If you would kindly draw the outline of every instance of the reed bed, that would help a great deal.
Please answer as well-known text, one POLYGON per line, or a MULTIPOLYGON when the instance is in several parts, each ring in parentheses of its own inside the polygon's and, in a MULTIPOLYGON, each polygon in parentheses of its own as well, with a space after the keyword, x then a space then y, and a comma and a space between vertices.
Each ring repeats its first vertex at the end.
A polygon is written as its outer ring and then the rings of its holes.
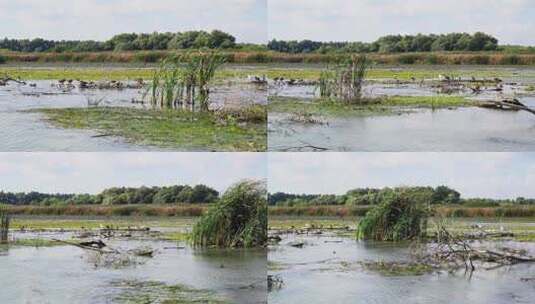
POLYGON ((361 240, 390 241, 398 241, 415 239, 420 237, 426 231, 427 225, 427 218, 429 215, 427 207, 421 203, 417 203, 404 193, 393 192, 388 194, 382 203, 376 206, 366 214, 366 216, 358 223, 357 238, 361 240))
POLYGON ((16 215, 58 216, 170 216, 190 216, 194 217, 203 215, 208 207, 196 205, 126 205, 114 206, 92 205, 60 205, 56 206, 8 206, 9 213, 16 215))
POLYGON ((197 102, 200 111, 209 111, 209 84, 214 77, 217 69, 223 65, 225 58, 215 51, 210 53, 191 53, 183 54, 163 59, 159 67, 154 73, 151 85, 147 92, 150 93, 150 102, 162 108, 180 108, 195 111, 197 102))
MULTIPOLYGON (((437 206, 432 208, 430 216, 438 216, 446 218, 487 218, 508 217, 512 218, 529 217, 535 217, 535 206, 530 206, 525 205, 521 206, 495 207, 474 207, 452 206, 437 206)), ((350 217, 365 216, 368 211, 373 207, 369 206, 336 206, 302 206, 284 207, 276 206, 269 208, 269 216, 307 216, 330 217, 350 217)))
POLYGON ((248 248, 265 246, 267 239, 267 195, 265 183, 257 181, 244 181, 233 186, 224 193, 219 202, 214 205, 196 224, 193 229, 192 236, 192 241, 195 246, 204 247, 220 247, 224 248, 237 247, 244 247, 248 248))
POLYGON ((362 96, 362 88, 368 70, 371 64, 366 55, 353 55, 350 60, 330 68, 321 72, 318 87, 321 97, 331 99, 342 101, 349 104, 361 103, 363 101, 362 96))
POLYGON ((0 206, 0 243, 6 243, 8 242, 8 238, 10 222, 10 215, 8 209, 4 206, 0 206))
MULTIPOLYGON (((367 54, 368 58, 376 64, 393 65, 408 65, 413 64, 420 65, 535 65, 535 54, 513 54, 502 52, 424 52, 418 53, 382 54, 373 53, 367 54)), ((8 62, 73 63, 141 63, 146 64, 157 63, 168 57, 177 55, 177 51, 129 51, 127 52, 83 52, 45 53, 3 52, 0 55, 8 62)), ((309 54, 293 54, 270 51, 226 51, 221 53, 227 63, 332 63, 350 59, 352 54, 344 53, 322 54, 317 53, 309 54)))
POLYGON ((276 206, 278 207, 269 207, 269 216, 316 216, 323 217, 321 216, 330 217, 349 217, 364 216, 371 208, 367 206, 306 206, 284 207, 276 206))

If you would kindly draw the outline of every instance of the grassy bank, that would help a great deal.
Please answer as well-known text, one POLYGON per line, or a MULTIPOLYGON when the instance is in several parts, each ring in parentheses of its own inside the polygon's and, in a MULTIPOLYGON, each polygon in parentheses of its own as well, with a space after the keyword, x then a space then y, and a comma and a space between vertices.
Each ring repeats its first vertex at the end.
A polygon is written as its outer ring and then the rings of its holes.
MULTIPOLYGON (((37 53, 15 52, 5 51, 0 53, 6 62, 28 63, 32 62, 59 63, 156 63, 168 56, 188 52, 172 51, 130 51, 118 52, 114 51, 96 52, 65 52, 61 53, 49 52, 37 53)), ((259 63, 268 62, 272 57, 269 52, 243 51, 228 51, 221 54, 225 56, 226 62, 233 63, 259 63)))
MULTIPOLYGON (((424 52, 418 53, 374 54, 367 55, 377 64, 400 65, 424 64, 429 65, 535 65, 535 54, 512 54, 501 52, 424 52)), ((49 62, 78 63, 82 62, 95 63, 154 63, 172 54, 176 55, 177 51, 130 51, 126 52, 84 52, 46 53, 1 52, 0 54, 7 62, 49 62)), ((316 53, 310 54, 293 54, 270 51, 228 51, 223 53, 229 63, 328 63, 346 58, 352 55, 347 53, 323 54, 316 53)))
POLYGON ((128 142, 189 151, 266 151, 267 137, 264 110, 259 105, 256 111, 252 111, 246 119, 253 122, 238 122, 241 118, 230 115, 221 119, 212 113, 193 113, 175 110, 146 110, 126 108, 91 108, 41 109, 33 111, 44 114, 46 120, 57 126, 66 128, 95 130, 103 135, 124 137, 128 142))
MULTIPOLYGON (((535 217, 535 206, 520 205, 520 206, 484 207, 443 206, 437 206, 433 207, 432 215, 437 215, 448 218, 502 218, 500 217, 516 218, 535 217)), ((364 216, 369 209, 373 206, 306 206, 284 207, 272 207, 269 207, 269 215, 274 216, 317 216, 338 217, 342 218, 349 217, 364 216)))
MULTIPOLYGON (((8 66, 0 66, 0 75, 8 74, 12 77, 30 80, 82 79, 87 81, 110 80, 133 80, 141 78, 147 80, 151 79, 156 68, 156 64, 141 65, 137 64, 123 64, 102 66, 97 64, 77 64, 57 62, 48 63, 12 63, 8 66)), ((423 65, 403 66, 392 66, 376 65, 367 74, 367 81, 377 81, 387 79, 397 79, 403 81, 412 81, 413 77, 418 81, 424 79, 436 79, 441 74, 456 77, 474 77, 479 79, 488 78, 507 78, 514 77, 514 71, 503 69, 494 69, 483 67, 466 70, 461 69, 457 66, 427 66, 423 65)), ((281 77, 289 79, 319 80, 321 71, 321 65, 308 64, 280 65, 273 63, 271 64, 261 64, 244 68, 237 66, 227 65, 221 70, 216 72, 215 81, 221 81, 232 79, 243 79, 250 75, 265 75, 270 79, 281 77)))
POLYGON ((34 229, 38 230, 57 229, 69 230, 92 229, 99 229, 103 227, 116 227, 120 228, 135 227, 152 227, 150 228, 161 227, 172 228, 168 235, 166 233, 163 237, 171 239, 182 238, 184 228, 190 227, 196 222, 199 217, 195 216, 141 216, 134 215, 130 216, 117 216, 75 215, 71 216, 67 215, 41 215, 19 214, 14 216, 11 228, 16 230, 23 229, 34 229), (176 231, 178 227, 180 231, 176 231))
MULTIPOLYGON (((23 65, 15 67, 0 67, 0 75, 9 75, 10 77, 28 80, 47 80, 70 79, 78 79, 88 81, 111 80, 136 80, 138 79, 151 80, 157 67, 154 64, 146 67, 129 66, 110 67, 80 66, 69 66, 65 65, 51 66, 44 67, 40 66, 23 65)), ((225 80, 232 79, 246 78, 250 71, 242 70, 236 68, 228 67, 216 72, 215 80, 220 82, 225 80)))
POLYGON ((392 96, 379 99, 371 100, 369 104, 363 105, 353 105, 337 102, 321 100, 303 101, 303 99, 282 97, 270 97, 268 108, 269 113, 280 113, 316 115, 337 116, 341 117, 360 116, 365 116, 381 114, 387 115, 399 112, 392 107, 423 108, 432 108, 436 109, 445 108, 470 106, 471 102, 464 97, 456 96, 436 96, 432 97, 410 96, 392 96))

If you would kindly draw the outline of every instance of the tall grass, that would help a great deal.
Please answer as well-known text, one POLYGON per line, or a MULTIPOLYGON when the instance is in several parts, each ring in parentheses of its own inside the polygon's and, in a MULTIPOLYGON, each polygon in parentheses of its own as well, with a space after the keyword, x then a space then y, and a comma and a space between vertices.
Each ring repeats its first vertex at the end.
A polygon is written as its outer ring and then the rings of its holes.
POLYGON ((195 205, 182 204, 178 205, 116 205, 112 206, 96 205, 67 205, 45 206, 10 206, 8 210, 10 214, 25 215, 48 216, 200 216, 204 214, 207 208, 205 205, 195 205))
POLYGON ((172 57, 168 57, 162 60, 159 67, 154 73, 151 85, 149 89, 152 104, 164 108, 180 108, 195 111, 197 102, 198 108, 202 111, 208 111, 209 107, 209 96, 210 92, 209 85, 214 76, 216 71, 225 61, 225 57, 216 52, 210 52, 208 53, 194 53, 180 54, 172 57))
POLYGON ((426 230, 428 211, 424 204, 414 202, 405 193, 391 192, 385 198, 383 202, 372 209, 366 215, 358 224, 357 238, 363 240, 390 241, 397 241, 414 239, 420 237, 426 230))
POLYGON ((10 221, 10 214, 8 213, 8 209, 4 206, 0 206, 0 243, 5 243, 8 241, 8 237, 10 221))
POLYGON ((192 238, 194 245, 204 247, 212 246, 221 247, 250 247, 265 246, 267 239, 267 194, 264 183, 256 181, 244 181, 235 185, 225 192, 220 201, 210 209, 196 224, 193 229, 192 238))
MULTIPOLYGON (((377 64, 394 65, 408 64, 451 65, 475 65, 479 64, 494 65, 535 65, 535 54, 514 54, 502 52, 421 52, 419 53, 389 54, 367 54, 369 60, 377 64)), ((124 52, 77 52, 55 53, 39 53, 5 52, 1 54, 7 61, 14 62, 81 63, 141 63, 146 64, 155 63, 165 58, 175 56, 176 51, 126 51, 124 52)), ((350 59, 352 55, 347 53, 321 54, 314 53, 310 54, 293 54, 268 51, 226 51, 221 53, 227 63, 330 63, 350 59)))
POLYGON ((348 62, 334 66, 334 67, 324 71, 320 75, 319 85, 320 97, 338 100, 348 103, 358 103, 362 102, 362 89, 365 78, 371 64, 366 55, 353 55, 348 62))

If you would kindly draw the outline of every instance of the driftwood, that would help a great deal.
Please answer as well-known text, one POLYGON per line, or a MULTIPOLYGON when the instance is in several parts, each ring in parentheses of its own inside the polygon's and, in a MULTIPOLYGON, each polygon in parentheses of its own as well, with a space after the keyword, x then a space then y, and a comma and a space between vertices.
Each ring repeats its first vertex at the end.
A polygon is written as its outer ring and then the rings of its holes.
POLYGON ((7 76, 3 77, 5 78, 0 78, 0 85, 6 85, 11 81, 19 84, 26 85, 26 82, 25 82, 21 80, 15 79, 11 77, 7 76))
POLYGON ((476 270, 474 262, 477 261, 484 263, 491 263, 496 265, 486 269, 495 269, 500 267, 522 263, 535 263, 535 257, 527 256, 525 251, 521 250, 516 250, 509 248, 502 248, 498 251, 486 249, 477 249, 472 247, 469 242, 464 237, 451 234, 444 226, 438 228, 437 237, 437 245, 432 249, 430 254, 425 254, 420 260, 429 265, 437 266, 440 265, 448 265, 448 268, 457 268, 464 264, 466 271, 472 271, 476 270))
POLYGON ((505 99, 505 100, 498 101, 494 100, 485 101, 481 101, 479 105, 480 107, 489 108, 500 110, 526 111, 530 113, 535 115, 535 109, 532 109, 528 107, 516 99, 509 100, 505 99))
POLYGON ((119 253, 115 250, 110 250, 112 251, 104 250, 103 249, 104 247, 108 247, 102 241, 92 242, 85 242, 79 243, 61 240, 56 239, 52 239, 52 241, 53 241, 73 246, 87 250, 95 251, 100 253, 102 254, 119 253), (103 247, 93 246, 93 245, 95 244, 99 244, 103 247))

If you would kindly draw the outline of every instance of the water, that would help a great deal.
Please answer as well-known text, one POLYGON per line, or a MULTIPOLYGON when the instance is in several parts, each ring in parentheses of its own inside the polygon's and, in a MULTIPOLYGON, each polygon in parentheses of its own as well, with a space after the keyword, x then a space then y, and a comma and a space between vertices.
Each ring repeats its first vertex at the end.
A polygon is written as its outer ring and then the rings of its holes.
MULTIPOLYGON (((156 281, 171 285, 181 284, 193 288, 213 291, 218 297, 234 303, 266 303, 266 253, 265 249, 251 250, 198 250, 187 247, 183 249, 170 248, 178 245, 174 242, 151 240, 104 240, 109 246, 125 250, 147 245, 158 251, 153 258, 136 258, 145 263, 121 268, 95 267, 90 258, 91 253, 77 247, 67 246, 34 248, 28 247, 13 247, 0 252, 0 299, 5 303, 112 303, 111 299, 121 294, 122 289, 112 286, 113 282, 132 280, 141 282, 156 281)), ((68 238, 68 234, 52 233, 48 232, 40 234, 41 237, 54 238, 68 238)))
MULTIPOLYGON (((476 270, 471 277, 462 271, 453 273, 436 273, 417 276, 387 277, 362 268, 358 263, 365 261, 408 261, 409 250, 407 245, 358 242, 352 239, 333 236, 298 236, 290 234, 285 236, 279 245, 271 246, 268 256, 270 263, 283 269, 270 270, 269 273, 278 275, 285 281, 282 289, 271 291, 268 296, 269 303, 401 303, 468 303, 482 304, 515 303, 531 303, 535 293, 535 283, 523 282, 521 278, 532 278, 535 273, 535 264, 523 264, 492 270, 476 270), (301 249, 287 245, 296 239, 307 244, 301 249)), ((504 244, 518 248, 527 248, 531 254, 535 254, 535 247, 533 243, 496 242, 493 246, 504 244)))
MULTIPOLYGON (((491 152, 508 151, 535 151, 535 116, 526 112, 512 112, 470 107, 466 108, 433 110, 429 109, 413 109, 400 115, 334 118, 323 118, 324 124, 308 124, 296 123, 289 120, 290 115, 278 113, 270 113, 268 122, 269 140, 269 151, 295 151, 308 150, 304 146, 318 147, 331 151, 443 151, 460 152, 483 151, 491 152)), ((414 85, 402 88, 381 88, 381 95, 410 95, 429 96, 433 94, 429 89, 424 88, 419 92, 414 85)), ((518 99, 528 106, 535 107, 535 96, 525 96, 518 99)), ((477 98, 488 98, 483 95, 477 98)))
MULTIPOLYGON (((149 105, 132 104, 132 100, 140 100, 145 91, 136 89, 112 90, 83 90, 75 89, 69 92, 64 92, 51 86, 52 81, 32 81, 38 86, 32 87, 15 84, 11 82, 8 86, 0 87, 0 150, 4 152, 19 151, 45 151, 49 152, 60 151, 68 152, 77 151, 89 152, 108 151, 158 151, 165 150, 157 147, 137 145, 129 143, 120 138, 112 137, 95 137, 98 133, 88 130, 78 130, 57 128, 46 122, 41 114, 22 112, 26 110, 46 108, 83 108, 88 107, 88 99, 95 100, 104 99, 99 106, 128 107, 145 108, 149 105)), ((237 84, 230 81, 213 88, 211 98, 214 108, 229 107, 257 103, 265 104, 267 100, 267 93, 259 87, 245 84, 237 84)))

